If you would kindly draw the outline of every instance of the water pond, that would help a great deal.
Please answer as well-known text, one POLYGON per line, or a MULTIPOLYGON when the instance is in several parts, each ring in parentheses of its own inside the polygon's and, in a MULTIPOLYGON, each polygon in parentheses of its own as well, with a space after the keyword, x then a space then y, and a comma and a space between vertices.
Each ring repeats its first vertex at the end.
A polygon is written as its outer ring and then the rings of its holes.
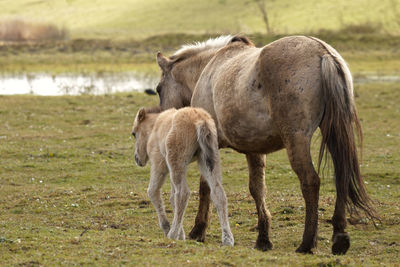
POLYGON ((0 75, 0 95, 21 94, 45 95, 52 96, 60 95, 103 94, 109 94, 119 92, 126 92, 143 91, 150 88, 155 88, 159 79, 158 75, 152 74, 147 74, 136 72, 126 72, 122 73, 105 73, 83 74, 64 74, 54 75, 43 73, 37 73, 19 74, 15 75, 7 74, 0 75))
MULTIPOLYGON (((0 74, 0 95, 22 94, 45 95, 51 96, 62 95, 71 95, 92 94, 96 95, 103 94, 110 94, 118 92, 141 92, 147 89, 154 89, 159 79, 158 74, 154 73, 150 74, 138 72, 124 72, 122 73, 105 73, 83 74, 64 74, 54 75, 43 73, 11 74, 0 74)), ((400 76, 392 76, 384 75, 369 74, 365 75, 355 75, 354 80, 355 84, 372 83, 383 83, 388 82, 393 83, 400 83, 400 76)))

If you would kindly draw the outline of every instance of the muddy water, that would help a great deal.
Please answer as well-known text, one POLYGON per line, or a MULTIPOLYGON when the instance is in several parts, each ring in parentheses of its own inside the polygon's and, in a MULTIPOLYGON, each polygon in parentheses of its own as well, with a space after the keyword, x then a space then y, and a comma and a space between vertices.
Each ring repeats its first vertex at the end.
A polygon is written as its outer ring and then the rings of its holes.
POLYGON ((126 72, 124 73, 78 74, 68 74, 52 75, 43 73, 35 74, 26 74, 12 75, 6 74, 0 75, 0 95, 19 94, 50 95, 62 95, 99 94, 109 94, 119 92, 126 92, 143 91, 149 88, 155 88, 159 78, 158 76, 134 72, 126 72))
MULTIPOLYGON (((158 74, 146 74, 138 72, 126 72, 124 73, 112 73, 90 74, 68 74, 52 75, 43 73, 35 74, 30 73, 26 74, 13 75, 7 74, 0 75, 0 95, 21 94, 48 95, 57 95, 104 94, 109 94, 119 92, 126 92, 143 91, 149 88, 154 89, 159 79, 158 74)), ((368 83, 391 82, 400 83, 400 76, 388 76, 368 74, 369 75, 355 75, 354 83, 368 83)))

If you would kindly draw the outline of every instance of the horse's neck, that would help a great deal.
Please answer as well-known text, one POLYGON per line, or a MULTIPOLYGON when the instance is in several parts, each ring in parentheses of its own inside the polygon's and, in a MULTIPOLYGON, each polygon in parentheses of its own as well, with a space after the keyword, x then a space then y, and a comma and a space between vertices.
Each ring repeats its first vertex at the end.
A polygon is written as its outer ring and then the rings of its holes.
POLYGON ((214 48, 206 51, 203 51, 197 55, 194 55, 192 59, 191 59, 187 62, 188 66, 185 70, 185 74, 186 78, 185 79, 187 87, 193 92, 197 82, 201 74, 206 66, 213 57, 218 50, 214 48))

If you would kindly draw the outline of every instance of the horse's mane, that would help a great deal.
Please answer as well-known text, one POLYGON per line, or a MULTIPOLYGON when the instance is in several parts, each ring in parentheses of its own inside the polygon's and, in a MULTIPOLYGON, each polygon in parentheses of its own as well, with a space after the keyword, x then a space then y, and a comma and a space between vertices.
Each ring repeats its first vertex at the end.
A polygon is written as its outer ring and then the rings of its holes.
POLYGON ((177 62, 187 58, 200 52, 211 49, 218 49, 223 47, 231 43, 237 42, 241 42, 245 44, 251 46, 255 46, 252 42, 248 37, 239 35, 234 36, 230 35, 223 35, 218 37, 209 39, 205 41, 201 42, 197 42, 190 44, 184 45, 173 54, 170 58, 173 62, 177 62))
POLYGON ((222 47, 226 45, 232 40, 233 36, 229 35, 223 35, 215 38, 211 38, 205 41, 201 42, 196 42, 192 44, 188 44, 181 46, 181 48, 176 51, 170 58, 170 60, 176 61, 180 61, 182 59, 186 58, 191 55, 210 49, 217 49, 222 47))

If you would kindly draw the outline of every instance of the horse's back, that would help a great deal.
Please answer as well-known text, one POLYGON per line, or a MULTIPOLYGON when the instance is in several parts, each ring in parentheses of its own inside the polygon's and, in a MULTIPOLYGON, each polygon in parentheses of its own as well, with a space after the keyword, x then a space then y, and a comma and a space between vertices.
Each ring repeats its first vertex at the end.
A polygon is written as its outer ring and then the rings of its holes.
MULTIPOLYGON (((323 52, 321 46, 310 38, 300 36, 283 38, 272 43, 262 48, 255 48, 241 44, 221 49, 205 68, 197 84, 192 99, 192 105, 205 108, 217 120, 219 138, 223 146, 229 146, 241 151, 248 152, 269 153, 283 148, 278 122, 274 118, 275 112, 292 112, 295 120, 295 113, 300 110, 311 110, 309 120, 317 121, 321 114, 320 67, 320 57, 323 52), (290 101, 290 95, 295 96, 295 100, 290 101)), ((310 129, 314 128, 319 122, 315 122, 310 129)))

